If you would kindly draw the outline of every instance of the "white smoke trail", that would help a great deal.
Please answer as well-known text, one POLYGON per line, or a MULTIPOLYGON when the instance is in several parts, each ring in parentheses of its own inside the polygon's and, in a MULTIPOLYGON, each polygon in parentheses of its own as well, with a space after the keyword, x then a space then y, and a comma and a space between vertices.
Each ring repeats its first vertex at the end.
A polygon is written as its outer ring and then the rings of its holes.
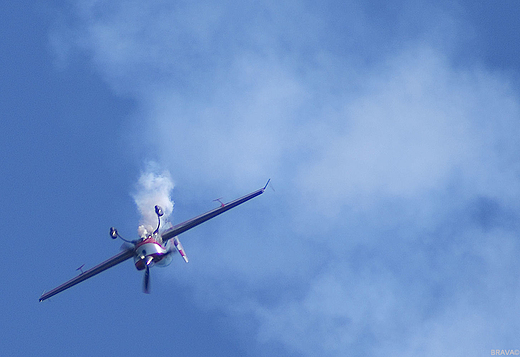
POLYGON ((171 192, 174 186, 169 171, 166 170, 160 171, 157 164, 152 162, 148 164, 146 170, 142 172, 137 184, 136 191, 132 196, 141 214, 140 227, 138 233, 142 237, 144 227, 149 232, 153 231, 157 225, 157 217, 155 213, 155 205, 159 205, 163 209, 164 215, 161 219, 164 222, 168 222, 170 216, 173 211, 174 203, 171 198, 171 192))

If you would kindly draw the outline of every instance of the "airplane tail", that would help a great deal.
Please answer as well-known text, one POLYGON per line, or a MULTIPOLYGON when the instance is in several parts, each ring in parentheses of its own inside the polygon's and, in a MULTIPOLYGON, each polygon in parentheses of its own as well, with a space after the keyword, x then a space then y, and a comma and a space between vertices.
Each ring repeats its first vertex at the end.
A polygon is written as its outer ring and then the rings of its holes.
POLYGON ((174 244, 176 248, 186 263, 188 263, 188 258, 178 237, 175 237, 174 240, 174 244))

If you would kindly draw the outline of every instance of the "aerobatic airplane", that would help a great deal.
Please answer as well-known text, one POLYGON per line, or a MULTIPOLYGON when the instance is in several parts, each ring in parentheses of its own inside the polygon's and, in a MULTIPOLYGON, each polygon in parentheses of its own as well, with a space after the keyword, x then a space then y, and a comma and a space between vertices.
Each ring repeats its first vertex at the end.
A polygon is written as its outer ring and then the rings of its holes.
POLYGON ((265 186, 242 197, 225 204, 221 202, 221 206, 170 228, 159 234, 160 218, 163 214, 162 210, 159 206, 155 206, 155 211, 158 218, 158 227, 151 233, 147 232, 146 229, 142 230, 140 239, 129 241, 120 236, 115 228, 111 226, 110 235, 113 239, 119 238, 126 242, 123 251, 113 257, 86 271, 81 270, 81 273, 76 277, 49 291, 42 294, 38 301, 45 300, 105 270, 133 257, 137 270, 144 270, 144 278, 143 289, 145 293, 149 293, 149 270, 153 265, 162 266, 166 266, 171 263, 173 253, 178 252, 187 264, 188 259, 180 241, 177 236, 226 211, 231 209, 263 193, 268 185, 270 180, 269 179, 265 186))

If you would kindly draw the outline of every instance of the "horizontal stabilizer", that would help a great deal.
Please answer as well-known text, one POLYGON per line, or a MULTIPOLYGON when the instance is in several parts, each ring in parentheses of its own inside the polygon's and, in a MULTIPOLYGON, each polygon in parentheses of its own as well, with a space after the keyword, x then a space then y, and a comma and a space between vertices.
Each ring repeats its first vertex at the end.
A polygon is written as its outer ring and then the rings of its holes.
POLYGON ((179 252, 182 257, 187 264, 188 262, 188 258, 178 237, 175 237, 174 240, 174 244, 176 248, 179 252))

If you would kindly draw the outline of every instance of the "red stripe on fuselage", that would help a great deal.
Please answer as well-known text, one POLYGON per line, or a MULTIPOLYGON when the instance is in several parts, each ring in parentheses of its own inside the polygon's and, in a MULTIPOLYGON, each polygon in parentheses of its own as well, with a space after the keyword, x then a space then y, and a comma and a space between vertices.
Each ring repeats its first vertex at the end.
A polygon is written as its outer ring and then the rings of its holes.
POLYGON ((135 265, 138 270, 142 270, 146 268, 145 257, 153 257, 153 263, 159 263, 168 253, 165 248, 160 244, 151 236, 136 244, 136 252, 140 252, 143 247, 143 253, 142 258, 136 254, 135 265))
POLYGON ((162 247, 152 236, 149 236, 149 237, 141 241, 136 244, 136 249, 144 244, 153 243, 151 244, 156 244, 162 247))

